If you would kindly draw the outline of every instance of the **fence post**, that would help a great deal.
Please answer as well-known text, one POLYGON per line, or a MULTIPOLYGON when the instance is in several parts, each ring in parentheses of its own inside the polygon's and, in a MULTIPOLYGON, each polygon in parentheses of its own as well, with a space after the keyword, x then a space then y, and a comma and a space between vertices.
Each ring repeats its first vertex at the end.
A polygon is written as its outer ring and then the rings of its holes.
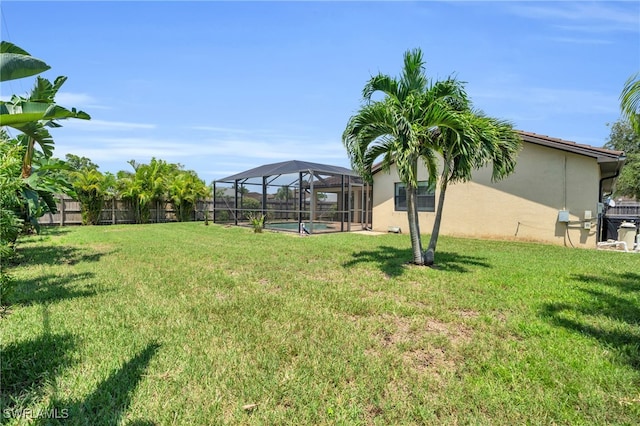
POLYGON ((64 226, 65 218, 65 201, 64 196, 60 196, 60 210, 61 214, 60 219, 60 226, 64 226))
POLYGON ((116 199, 115 195, 112 199, 112 225, 115 225, 116 223, 116 199))

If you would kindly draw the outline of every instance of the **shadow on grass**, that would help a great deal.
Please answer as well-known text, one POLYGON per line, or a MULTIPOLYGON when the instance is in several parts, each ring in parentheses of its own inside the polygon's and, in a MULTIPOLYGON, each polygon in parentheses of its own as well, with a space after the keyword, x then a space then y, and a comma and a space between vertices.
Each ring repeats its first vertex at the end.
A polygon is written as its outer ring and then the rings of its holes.
POLYGON ((541 311, 541 316, 553 324, 594 338, 606 346, 615 350, 623 361, 635 369, 640 371, 640 330, 634 330, 630 328, 640 329, 640 306, 637 302, 637 296, 633 294, 618 296, 602 290, 602 286, 615 287, 624 293, 635 293, 640 291, 640 275, 633 273, 626 273, 607 276, 585 275, 573 275, 573 279, 590 285, 590 288, 584 288, 580 290, 588 296, 575 303, 549 303, 544 305, 541 311), (624 325, 614 327, 609 324, 610 320, 624 325))
POLYGON ((45 236, 48 235, 52 235, 54 236, 68 234, 66 233, 72 232, 70 228, 66 226, 52 225, 41 225, 40 230, 41 234, 45 236))
MULTIPOLYGON (((81 401, 66 401, 57 399, 55 377, 76 361, 71 355, 77 346, 76 339, 72 334, 51 334, 49 306, 45 303, 41 305, 42 317, 42 336, 32 339, 0 346, 1 353, 0 374, 2 380, 0 388, 0 418, 24 418, 27 408, 42 401, 47 394, 53 394, 48 408, 42 411, 29 411, 29 413, 40 413, 45 415, 35 419, 37 424, 51 424, 60 421, 70 420, 72 424, 95 425, 108 425, 119 424, 130 405, 133 394, 148 365, 160 346, 158 343, 152 342, 103 381, 98 386, 88 397, 81 401)), ((128 424, 143 426, 155 424, 145 419, 138 419, 128 424)))
MULTIPOLYGON (((377 264, 383 273, 390 277, 394 277, 402 275, 404 271, 404 267, 409 264, 413 257, 411 248, 403 249, 386 246, 381 246, 374 250, 364 251, 353 253, 353 259, 343 264, 344 267, 351 267, 361 263, 372 263, 377 264)), ((478 266, 487 268, 492 267, 483 258, 455 253, 447 252, 436 252, 434 269, 453 272, 469 272, 469 267, 474 266, 478 266)))
POLYGON ((64 227, 57 225, 41 225, 39 233, 34 230, 20 236, 20 242, 26 242, 36 240, 41 240, 47 237, 52 236, 57 236, 64 235, 72 231, 69 227, 64 227))
POLYGON ((59 265, 63 264, 72 265, 83 262, 97 262, 105 253, 100 252, 84 253, 86 250, 68 246, 46 245, 39 245, 30 247, 21 247, 17 250, 21 258, 20 263, 26 263, 32 265, 59 265))
POLYGON ((599 284, 612 287, 615 287, 624 292, 640 292, 640 274, 629 272, 620 274, 616 274, 612 276, 605 276, 605 277, 593 275, 574 275, 572 278, 576 280, 591 284, 599 284))
POLYGON ((475 267, 492 268, 491 264, 487 263, 485 258, 456 253, 446 252, 435 252, 435 263, 434 268, 441 270, 455 272, 470 272, 470 267, 475 267))
POLYGON ((14 293, 10 299, 11 303, 15 305, 29 305, 43 303, 48 303, 81 297, 88 297, 98 294, 94 286, 90 284, 81 284, 82 281, 93 278, 95 274, 91 273, 79 273, 75 274, 68 274, 62 277, 55 275, 48 275, 34 279, 28 280, 15 280, 15 288, 14 293))
POLYGON ((7 345, 2 347, 2 361, 0 370, 2 374, 1 401, 2 414, 9 410, 30 405, 30 403, 40 399, 47 384, 50 384, 59 372, 73 363, 69 354, 76 346, 75 338, 70 334, 50 334, 46 331, 42 336, 32 339, 7 345))
MULTIPOLYGON (((56 410, 60 413, 63 409, 68 410, 68 419, 59 419, 65 423, 99 425, 113 425, 120 424, 129 407, 134 393, 145 372, 148 365, 160 346, 156 343, 150 343, 141 351, 98 385, 96 389, 82 401, 69 401, 53 400, 48 410, 56 410)), ((153 421, 143 420, 136 420, 128 424, 137 425, 154 425, 153 421)), ((43 424, 51 424, 51 420, 47 419, 43 424)))

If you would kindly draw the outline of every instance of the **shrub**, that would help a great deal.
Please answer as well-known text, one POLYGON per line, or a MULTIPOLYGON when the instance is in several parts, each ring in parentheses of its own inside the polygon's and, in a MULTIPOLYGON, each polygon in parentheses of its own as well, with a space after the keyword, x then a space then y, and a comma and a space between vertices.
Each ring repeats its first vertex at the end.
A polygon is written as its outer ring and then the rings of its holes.
POLYGON ((8 305, 8 298, 11 294, 15 286, 15 282, 10 275, 4 272, 2 267, 0 265, 0 306, 4 307, 8 305))
POLYGON ((253 227, 255 233, 262 233, 264 226, 265 215, 263 214, 258 214, 252 213, 250 214, 249 215, 249 220, 251 224, 253 227))

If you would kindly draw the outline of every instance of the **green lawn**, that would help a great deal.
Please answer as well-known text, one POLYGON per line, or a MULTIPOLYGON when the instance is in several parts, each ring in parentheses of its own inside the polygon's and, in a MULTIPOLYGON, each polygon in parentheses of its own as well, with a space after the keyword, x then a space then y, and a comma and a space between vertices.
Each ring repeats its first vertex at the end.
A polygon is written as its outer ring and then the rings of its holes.
POLYGON ((21 265, 11 271, 18 285, 10 309, 1 320, 2 421, 20 424, 37 415, 36 424, 50 424, 46 416, 57 415, 67 424, 198 425, 229 424, 507 424, 638 424, 640 420, 640 255, 581 250, 535 244, 440 238, 436 270, 404 264, 411 258, 409 235, 380 235, 336 234, 307 237, 283 233, 254 234, 250 229, 188 223, 178 224, 54 228, 20 242, 21 265))

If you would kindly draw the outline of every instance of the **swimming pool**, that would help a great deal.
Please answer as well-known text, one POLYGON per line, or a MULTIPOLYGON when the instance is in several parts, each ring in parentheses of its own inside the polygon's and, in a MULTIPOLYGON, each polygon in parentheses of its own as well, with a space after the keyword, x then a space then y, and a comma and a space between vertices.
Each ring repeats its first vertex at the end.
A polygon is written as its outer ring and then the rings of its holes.
MULTIPOLYGON (((265 224, 265 229, 275 229, 282 230, 297 231, 299 230, 299 226, 298 222, 270 222, 265 224)), ((334 228, 330 224, 319 222, 313 222, 313 230, 325 230, 334 228)), ((309 222, 303 222, 308 230, 310 227, 309 222)))

